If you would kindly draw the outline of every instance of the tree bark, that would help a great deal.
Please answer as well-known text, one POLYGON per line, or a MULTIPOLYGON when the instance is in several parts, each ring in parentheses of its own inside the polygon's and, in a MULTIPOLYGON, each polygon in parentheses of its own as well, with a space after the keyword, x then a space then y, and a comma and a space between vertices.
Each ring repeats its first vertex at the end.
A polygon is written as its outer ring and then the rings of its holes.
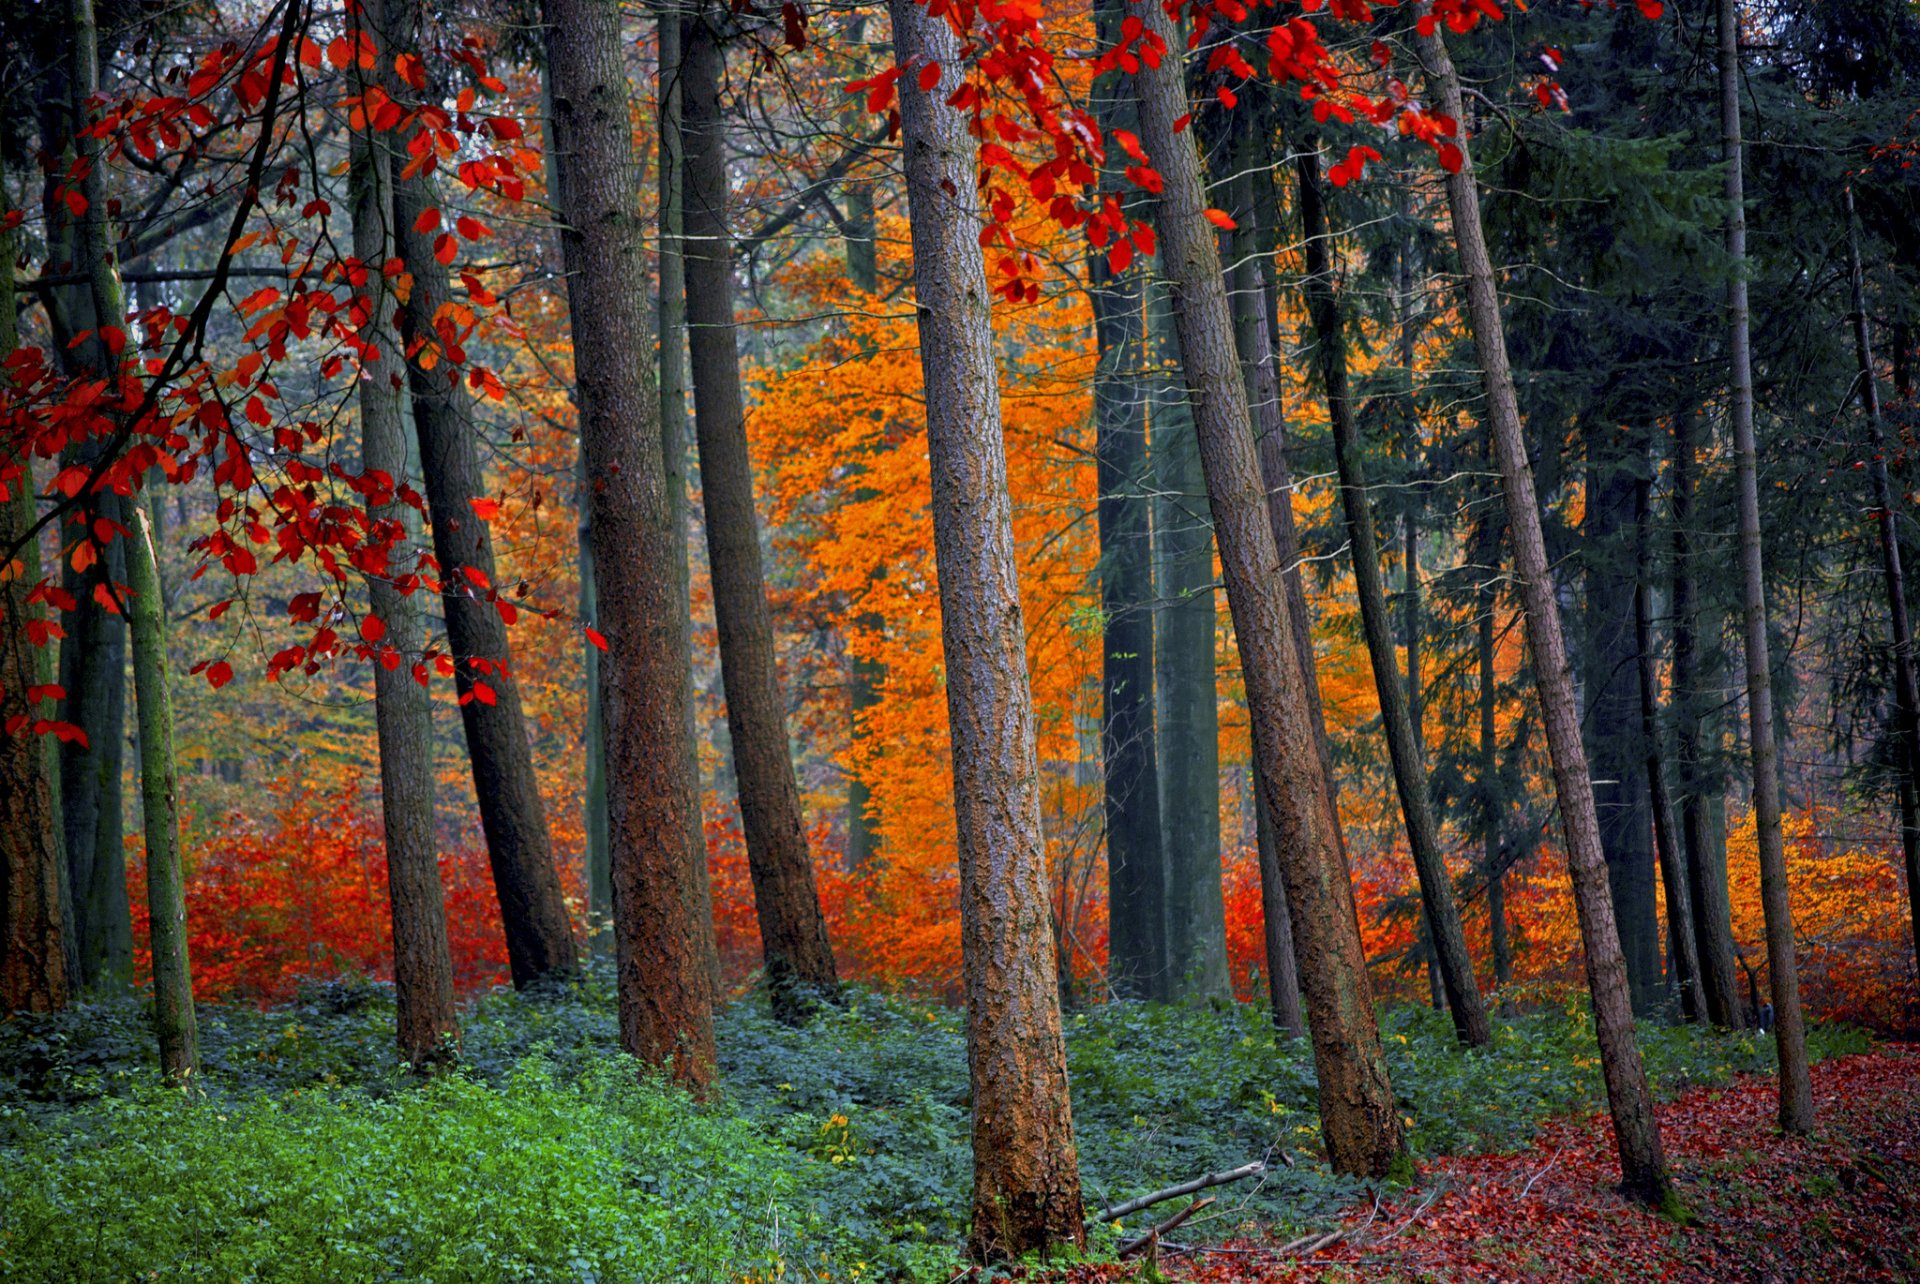
MULTIPOLYGON (((1175 127, 1188 112, 1181 58, 1139 72, 1143 143, 1165 182, 1156 209, 1163 271, 1176 296, 1175 314, 1210 503, 1245 682, 1255 761, 1278 834, 1315 1055, 1322 1132, 1331 1165, 1340 1173, 1382 1175, 1404 1162, 1402 1135, 1378 1033, 1350 877, 1321 759, 1315 749, 1307 690, 1233 336, 1231 318, 1192 133, 1175 127)), ((1184 46, 1160 6, 1147 5, 1141 17, 1171 51, 1184 46)))
POLYGON ((1845 189, 1852 319, 1861 390, 1862 408, 1867 422, 1869 466, 1873 491, 1875 527, 1880 547, 1889 613, 1896 696, 1895 717, 1896 771, 1900 778, 1901 833, 1916 961, 1920 965, 1920 815, 1916 815, 1916 800, 1920 800, 1920 686, 1917 682, 1895 507, 1886 456, 1887 450, 1866 305, 1863 274, 1856 233, 1852 189, 1845 189))
POLYGON ((698 443, 710 570, 729 726, 748 861, 773 1012, 783 1023, 804 1023, 819 1000, 838 999, 838 978, 819 901, 791 755, 765 583, 735 336, 732 247, 727 222, 727 163, 720 91, 725 55, 707 19, 693 19, 684 27, 685 161, 686 288, 698 443))
POLYGON ((991 325, 991 301, 979 242, 974 140, 947 99, 960 81, 960 43, 948 23, 913 0, 890 0, 896 56, 907 71, 900 84, 904 165, 911 224, 917 318, 926 397, 935 551, 939 577, 961 883, 961 927, 973 1112, 974 1185, 969 1250, 978 1260, 1009 1258, 1085 1242, 1060 1014, 1033 721, 991 325), (930 93, 919 88, 920 70, 937 62, 941 76, 930 93))
MULTIPOLYGON (((1507 808, 1498 777, 1497 678, 1495 663, 1495 614, 1497 605, 1498 529, 1495 516, 1489 511, 1481 520, 1476 642, 1479 728, 1477 790, 1479 797, 1483 865, 1486 879, 1491 952, 1496 985, 1504 986, 1512 980, 1511 948, 1504 899, 1501 822, 1507 808)), ((1491 439, 1488 443, 1489 464, 1495 463, 1491 439)))
POLYGON ((1418 879, 1429 947, 1437 964, 1459 1041, 1470 1047, 1485 1047, 1491 1042, 1491 1028, 1473 971, 1428 791, 1423 749, 1416 737, 1406 686, 1402 685, 1369 496, 1360 436, 1349 392, 1344 329, 1332 282, 1330 238, 1315 146, 1308 145, 1297 159, 1307 275, 1305 289, 1315 330, 1316 354, 1332 424, 1342 503, 1364 634, 1373 671, 1397 790, 1418 879))
POLYGON ((1718 0, 1719 74, 1728 217, 1727 252, 1734 268, 1728 284, 1728 307, 1731 413, 1739 497, 1740 561, 1754 811, 1779 1067, 1779 1124, 1788 1133, 1806 1133, 1813 1124, 1813 1105, 1799 992, 1796 947, 1788 889, 1770 667, 1770 650, 1759 508, 1749 325, 1740 95, 1739 0, 1718 0))
POLYGON ((619 7, 610 0, 543 0, 555 146, 562 183, 562 243, 576 356, 577 397, 591 483, 590 508, 603 631, 609 644, 603 669, 614 921, 622 1046, 652 1067, 668 1061, 675 1079, 704 1091, 714 1072, 712 926, 700 920, 704 845, 695 843, 698 802, 689 749, 690 651, 673 568, 685 555, 664 476, 659 397, 650 364, 634 345, 648 331, 643 228, 638 206, 619 7))
MULTIPOLYGON (((447 269, 434 255, 433 234, 418 230, 418 216, 439 206, 430 175, 395 176, 394 224, 399 251, 415 284, 400 317, 415 421, 461 715, 514 984, 519 990, 576 973, 579 961, 552 851, 546 815, 534 769, 504 615, 490 530, 471 507, 487 488, 478 453, 474 410, 458 361, 435 324, 436 309, 454 299, 447 269)), ((418 3, 403 3, 393 10, 396 39, 412 46, 418 3)))
MULTIPOLYGON (((427 1068, 449 1057, 459 1034, 435 833, 431 703, 428 687, 414 676, 414 666, 424 663, 425 629, 416 565, 422 549, 417 509, 397 497, 411 473, 404 420, 404 356, 393 320, 397 301, 382 267, 394 255, 392 165, 386 139, 370 127, 353 138, 349 190, 355 254, 366 274, 358 336, 365 343, 358 382, 362 467, 379 485, 366 491, 368 519, 392 542, 384 572, 367 575, 371 613, 385 624, 382 652, 374 666, 375 714, 380 760, 381 797, 392 928, 397 1043, 403 1060, 427 1068)), ((384 52, 388 47, 383 0, 363 0, 352 21, 384 52)))
POLYGON ((1656 1207, 1672 1199, 1657 1119, 1634 1032, 1625 966, 1620 949, 1572 680, 1507 351, 1493 268, 1485 243, 1460 83, 1438 31, 1418 37, 1417 47, 1440 111, 1461 124, 1459 170, 1446 177, 1446 190, 1465 283, 1468 318, 1482 368, 1488 423, 1503 480, 1514 566, 1545 728, 1584 951, 1598 1044, 1626 1193, 1656 1207))

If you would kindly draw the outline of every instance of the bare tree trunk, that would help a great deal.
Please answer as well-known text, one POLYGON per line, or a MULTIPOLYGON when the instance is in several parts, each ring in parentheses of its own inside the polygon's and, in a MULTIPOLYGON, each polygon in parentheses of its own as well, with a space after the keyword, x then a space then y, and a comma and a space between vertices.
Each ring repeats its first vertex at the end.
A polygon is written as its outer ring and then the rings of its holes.
POLYGON ((1330 242, 1316 148, 1310 145, 1299 155, 1300 199, 1307 272, 1305 288, 1315 330, 1317 357, 1332 423, 1342 503, 1362 621, 1399 798, 1418 879, 1429 947, 1438 967, 1459 1040, 1469 1047, 1485 1047, 1491 1042, 1491 1028, 1474 975, 1428 790, 1424 753, 1413 722, 1407 687, 1402 684, 1382 574, 1359 432, 1349 392, 1344 330, 1332 282, 1330 242))
POLYGON ((689 769, 690 652, 673 568, 686 554, 667 494, 660 429, 660 399, 645 351, 648 299, 619 8, 606 0, 542 0, 562 202, 562 243, 575 348, 577 393, 587 456, 597 583, 607 650, 603 671, 608 765, 612 887, 622 1046, 649 1065, 669 1064, 675 1079, 703 1090, 714 1072, 712 926, 700 920, 704 846, 695 842, 698 796, 689 769))
POLYGON ((792 761, 763 569, 735 337, 732 248, 727 222, 727 172, 720 88, 725 56, 706 19, 695 18, 683 28, 684 56, 679 71, 685 92, 685 211, 687 304, 706 533, 729 725, 749 867, 773 1012, 783 1023, 804 1023, 818 1001, 838 999, 838 978, 818 897, 792 761))
MULTIPOLYGON (((1504 898, 1504 873, 1502 858, 1501 819, 1506 809, 1499 778, 1496 710, 1497 678, 1495 663, 1495 615, 1497 604, 1498 526, 1491 511, 1481 519, 1479 582, 1477 597, 1477 637, 1479 745, 1477 792, 1481 815, 1482 860, 1486 878, 1491 950, 1496 985, 1505 986, 1512 978, 1511 948, 1504 898)), ((1489 463, 1494 453, 1489 439, 1489 463)))
POLYGON ((1635 518, 1637 552, 1634 597, 1634 621, 1641 730, 1645 752, 1645 770, 1653 817, 1657 855, 1666 899, 1670 946, 1684 1017, 1695 1022, 1705 1020, 1705 1001, 1700 979, 1700 968, 1692 926, 1695 920, 1684 853, 1664 775, 1658 720, 1658 695, 1649 586, 1650 564, 1651 480, 1643 476, 1636 481, 1635 518))
POLYGON ((1733 265, 1728 290, 1731 413, 1739 493, 1739 521, 1750 748, 1753 776, 1753 801, 1779 1065, 1779 1122, 1784 1131, 1803 1134, 1813 1126, 1813 1106, 1798 983, 1796 947, 1788 889, 1770 667, 1770 651, 1759 509, 1746 268, 1744 191, 1740 101, 1739 0, 1719 0, 1719 72, 1728 213, 1727 254, 1733 265))
POLYGON ((1886 444, 1866 306, 1863 275, 1856 234, 1852 190, 1845 189, 1852 317, 1863 408, 1867 420, 1869 465, 1874 495, 1876 533, 1880 544, 1890 620, 1896 694, 1896 771, 1900 778, 1901 832, 1917 964, 1920 960, 1920 815, 1916 815, 1916 799, 1920 797, 1920 686, 1917 682, 1895 508, 1886 459, 1886 444))
POLYGON ((969 1250, 977 1259, 1002 1259, 1085 1242, 1060 1015, 1027 657, 1005 466, 989 294, 978 234, 975 141, 947 99, 960 80, 960 44, 948 23, 913 0, 890 0, 901 83, 902 142, 912 236, 916 305, 926 397, 935 550, 939 577, 961 883, 961 925, 973 1115, 974 1186, 969 1250), (930 92, 919 89, 919 71, 937 63, 941 77, 930 92))
MULTIPOLYGON (((371 614, 384 623, 383 653, 374 666, 375 713, 380 759, 381 797, 392 925, 398 1046, 403 1059, 417 1067, 429 1067, 451 1054, 459 1029, 435 837, 431 704, 428 688, 412 675, 425 647, 425 624, 417 590, 402 593, 395 578, 413 574, 421 544, 417 511, 396 497, 410 473, 404 417, 404 354, 392 319, 398 302, 381 267, 394 256, 392 161, 383 138, 369 127, 353 138, 349 187, 355 256, 365 269, 365 317, 358 330, 365 344, 358 384, 363 469, 381 483, 365 492, 369 521, 392 539, 385 572, 367 575, 371 614)), ((363 0, 352 21, 382 52, 388 49, 383 0, 363 0)))
POLYGON ((1514 566, 1548 742, 1585 957, 1602 1068, 1623 1174, 1623 1187, 1632 1197, 1659 1207, 1672 1199, 1658 1124, 1634 1032, 1625 965, 1620 949, 1572 680, 1507 351, 1493 268, 1485 243, 1474 170, 1465 134, 1466 117, 1459 79, 1438 32, 1418 37, 1417 47, 1440 111, 1461 124, 1461 167, 1445 179, 1448 201, 1466 287, 1467 311, 1483 373, 1489 427, 1503 479, 1514 566))
MULTIPOLYGON (((1315 1056, 1322 1131, 1331 1165, 1341 1173, 1382 1175, 1404 1164, 1403 1140, 1379 1037, 1349 873, 1322 761, 1315 749, 1309 700, 1233 335, 1232 323, 1193 135, 1178 125, 1188 113, 1181 58, 1139 72, 1143 142, 1165 183, 1156 207, 1163 271, 1177 298, 1176 319, 1227 593, 1243 668, 1254 756, 1279 838, 1315 1056)), ((1174 49, 1183 45, 1161 7, 1148 4, 1141 13, 1148 29, 1174 49)))

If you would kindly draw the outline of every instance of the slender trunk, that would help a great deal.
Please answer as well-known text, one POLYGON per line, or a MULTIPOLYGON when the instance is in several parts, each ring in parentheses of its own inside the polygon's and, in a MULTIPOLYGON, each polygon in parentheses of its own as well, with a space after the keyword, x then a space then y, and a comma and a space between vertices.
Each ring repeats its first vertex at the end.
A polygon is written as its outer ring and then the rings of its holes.
MULTIPOLYGON (((452 331, 437 328, 436 310, 454 299, 447 269, 434 254, 433 234, 419 230, 418 218, 440 204, 430 175, 395 176, 394 223, 400 254, 415 283, 401 315, 402 334, 409 354, 409 384, 462 720, 514 984, 521 989, 574 974, 579 963, 532 760, 506 622, 512 607, 496 580, 496 563, 488 524, 474 515, 472 502, 486 494, 473 407, 452 343, 452 331)), ((419 12, 417 2, 397 5, 393 17, 397 41, 411 48, 419 12)))
POLYGON ((706 20, 694 19, 684 29, 685 52, 679 70, 685 96, 685 267, 697 434, 714 605, 744 835, 774 1016, 789 1024, 805 1022, 819 999, 838 999, 838 978, 818 897, 792 761, 763 568, 735 335, 732 249, 727 223, 727 171, 720 87, 725 54, 706 20))
MULTIPOLYGON (((589 951, 596 958, 610 958, 613 944, 610 841, 608 811, 608 790, 600 649, 588 639, 583 645, 583 675, 586 697, 583 734, 585 745, 583 808, 589 951)), ((598 597, 592 549, 591 502, 583 450, 577 499, 579 516, 577 531, 579 590, 579 618, 590 625, 598 619, 598 597)))
POLYGON ((1365 639, 1372 666, 1399 799, 1418 878, 1429 948, 1437 964, 1460 1042, 1480 1048, 1491 1042, 1491 1029, 1472 968, 1428 790, 1424 754, 1398 667, 1358 428, 1349 391, 1344 329, 1333 287, 1330 240, 1316 152, 1311 145, 1297 158, 1307 274, 1305 287, 1315 331, 1316 353, 1332 423, 1342 503, 1365 639))
POLYGON ((686 555, 682 529, 674 523, 662 451, 660 399, 644 343, 648 302, 619 8, 602 0, 542 0, 560 182, 562 243, 576 356, 577 395, 590 479, 590 516, 603 632, 608 642, 603 671, 615 944, 622 1046, 652 1067, 669 1061, 674 1078, 703 1091, 714 1071, 712 926, 700 918, 704 844, 696 842, 698 802, 690 749, 690 650, 675 568, 686 555))
POLYGON ((1855 229, 1853 195, 1850 187, 1845 190, 1852 314, 1863 410, 1867 421, 1869 464, 1873 488, 1876 532, 1880 545, 1890 621, 1895 680, 1895 763, 1900 782, 1902 848, 1905 862, 1916 963, 1920 963, 1920 816, 1916 816, 1916 795, 1920 795, 1920 689, 1916 676, 1895 508, 1886 459, 1887 448, 1869 330, 1862 269, 1855 229))
POLYGON ((1634 592, 1634 628, 1641 731, 1645 753, 1645 771, 1652 812, 1659 866, 1667 905, 1668 935, 1683 1016, 1697 1023, 1705 1018, 1705 1002, 1692 924, 1695 920, 1685 859, 1664 774, 1658 722, 1658 693, 1650 597, 1651 480, 1645 476, 1637 480, 1635 501, 1636 569, 1634 592))
POLYGON ((1440 111, 1462 124, 1460 169, 1446 177, 1446 190, 1465 283, 1468 316, 1482 370, 1488 423, 1503 480, 1514 567, 1547 737, 1584 952, 1599 1051, 1626 1192, 1656 1207, 1672 1199, 1657 1119, 1634 1032, 1625 965, 1620 950, 1572 680, 1507 351, 1493 267, 1485 244, 1460 84, 1442 38, 1437 32, 1418 37, 1418 50, 1440 111))
MULTIPOLYGON (((1177 297, 1176 318, 1219 550, 1245 680, 1254 757, 1278 835, 1315 1055, 1322 1133, 1332 1167, 1340 1173, 1382 1175, 1404 1163, 1403 1139, 1379 1036, 1347 863, 1322 761, 1315 750, 1310 706, 1243 381, 1234 349, 1232 323, 1192 132, 1179 127, 1188 112, 1181 58, 1139 72, 1143 142, 1165 182, 1156 209, 1163 269, 1177 297)), ((1141 17, 1170 50, 1181 48, 1180 37, 1159 5, 1147 5, 1141 17)))
POLYGON ((1058 999, 1033 719, 991 326, 991 302, 978 235, 975 141, 948 99, 960 81, 960 43, 948 23, 913 0, 890 0, 901 85, 902 142, 911 231, 947 687, 961 891, 961 936, 973 1113, 974 1183, 969 1251, 978 1259, 1010 1258, 1084 1242, 1081 1199, 1058 999), (937 63, 941 76, 930 92, 919 88, 920 69, 937 63))
POLYGON ((1728 213, 1727 252, 1734 269, 1728 286, 1730 397, 1739 499, 1739 524, 1750 748, 1758 857, 1779 1065, 1779 1122, 1784 1131, 1803 1134, 1812 1127, 1813 1111, 1784 848, 1758 492, 1749 324, 1740 94, 1739 0, 1719 0, 1719 73, 1728 213))
MULTIPOLYGON (((1486 879, 1491 951, 1496 984, 1503 987, 1512 980, 1511 948, 1504 899, 1504 863, 1502 859, 1502 818, 1507 810, 1499 775, 1495 649, 1499 533, 1498 518, 1491 508, 1482 515, 1477 545, 1478 575, 1476 629, 1479 728, 1477 793, 1480 816, 1483 867, 1486 879)), ((1497 465, 1491 438, 1487 442, 1488 465, 1497 465)))
MULTIPOLYGON (((421 543, 417 510, 397 497, 411 470, 404 421, 404 357, 392 318, 397 302, 381 266, 394 256, 392 162, 386 138, 369 128, 353 138, 349 187, 355 256, 366 269, 364 315, 358 332, 365 344, 358 383, 363 469, 380 484, 367 491, 368 520, 391 540, 385 572, 367 575, 371 613, 386 625, 381 654, 374 666, 375 713, 380 759, 381 796, 392 927, 398 1046, 403 1060, 421 1068, 445 1059, 459 1035, 444 905, 435 840, 431 705, 428 687, 414 677, 414 666, 423 663, 425 628, 415 573, 421 543)), ((387 49, 383 0, 361 0, 354 23, 387 49)))

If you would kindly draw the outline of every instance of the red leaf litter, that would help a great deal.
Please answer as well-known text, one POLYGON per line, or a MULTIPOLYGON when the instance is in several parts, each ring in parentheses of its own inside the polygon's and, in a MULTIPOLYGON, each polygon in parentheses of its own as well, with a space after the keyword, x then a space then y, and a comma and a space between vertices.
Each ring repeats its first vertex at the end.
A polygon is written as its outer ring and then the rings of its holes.
MULTIPOLYGON (((1694 1089, 1658 1110, 1679 1200, 1693 1219, 1685 1225, 1627 1203, 1613 1190, 1621 1175, 1605 1115, 1557 1119, 1542 1127, 1532 1149, 1517 1154, 1440 1158, 1421 1167, 1418 1184, 1348 1209, 1340 1223, 1284 1247, 1243 1240, 1209 1251, 1162 1249, 1158 1269, 1169 1279, 1221 1284, 1293 1281, 1696 1281, 1714 1284, 1920 1280, 1920 1047, 1894 1045, 1814 1066, 1816 1127, 1808 1138, 1786 1137, 1775 1126, 1775 1084, 1770 1076, 1744 1075, 1729 1087, 1694 1089)), ((1135 1260, 1119 1266, 1077 1268, 1060 1277, 1081 1282, 1153 1277, 1135 1260)))

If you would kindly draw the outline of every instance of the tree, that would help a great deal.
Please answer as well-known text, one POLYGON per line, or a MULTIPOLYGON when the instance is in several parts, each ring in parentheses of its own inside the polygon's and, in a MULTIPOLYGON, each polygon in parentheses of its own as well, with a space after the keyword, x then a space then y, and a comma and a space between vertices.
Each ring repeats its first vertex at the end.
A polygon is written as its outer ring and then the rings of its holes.
POLYGON ((1727 252, 1734 266, 1727 297, 1731 416, 1739 496, 1740 559, 1753 795, 1780 1080, 1779 1121, 1785 1131, 1802 1134, 1812 1127, 1813 1111, 1782 830, 1778 754, 1775 737, 1765 578, 1762 556, 1748 306, 1741 116, 1739 0, 1719 0, 1719 82, 1726 180, 1727 252))
MULTIPOLYGON (((1488 424, 1503 481, 1509 537, 1550 756, 1583 943, 1596 1032, 1625 1190, 1634 1198, 1659 1207, 1672 1198, 1656 1116, 1633 1029, 1632 1012, 1573 687, 1507 351, 1492 263, 1486 248, 1472 157, 1463 133, 1445 187, 1465 284, 1469 324, 1481 366, 1488 424)), ((1419 18, 1417 49, 1439 110, 1455 123, 1466 120, 1461 86, 1433 14, 1419 18)))
POLYGON ((612 892, 622 1046, 650 1065, 669 1063, 675 1079, 703 1089, 714 1073, 711 925, 699 920, 704 847, 694 844, 698 800, 685 741, 689 731, 690 663, 674 565, 686 554, 667 494, 659 420, 660 402, 649 361, 634 355, 634 338, 646 332, 647 296, 619 8, 608 0, 544 0, 542 7, 558 169, 562 244, 576 357, 576 385, 588 475, 598 597, 607 649, 602 671, 608 770, 612 892))
POLYGON ((949 24, 912 0, 889 0, 895 46, 902 77, 900 108, 931 473, 934 538, 939 578, 961 884, 961 932, 973 1109, 974 1183, 969 1251, 978 1259, 1008 1258, 1083 1242, 1082 1209, 1060 1016, 1024 626, 1015 563, 989 291, 974 211, 978 202, 974 141, 948 97, 960 80, 960 43, 949 24))
MULTIPOLYGON (((1341 1173, 1383 1175, 1402 1162, 1403 1140, 1380 1042, 1345 854, 1313 730, 1281 565, 1256 446, 1197 149, 1183 123, 1189 109, 1178 57, 1166 57, 1138 72, 1143 144, 1164 185, 1155 207, 1162 271, 1179 302, 1175 320, 1223 574, 1243 670, 1258 782, 1277 829, 1315 1056, 1323 1136, 1332 1167, 1341 1173)), ((1158 6, 1145 6, 1144 25, 1169 51, 1182 47, 1170 20, 1158 6)))

